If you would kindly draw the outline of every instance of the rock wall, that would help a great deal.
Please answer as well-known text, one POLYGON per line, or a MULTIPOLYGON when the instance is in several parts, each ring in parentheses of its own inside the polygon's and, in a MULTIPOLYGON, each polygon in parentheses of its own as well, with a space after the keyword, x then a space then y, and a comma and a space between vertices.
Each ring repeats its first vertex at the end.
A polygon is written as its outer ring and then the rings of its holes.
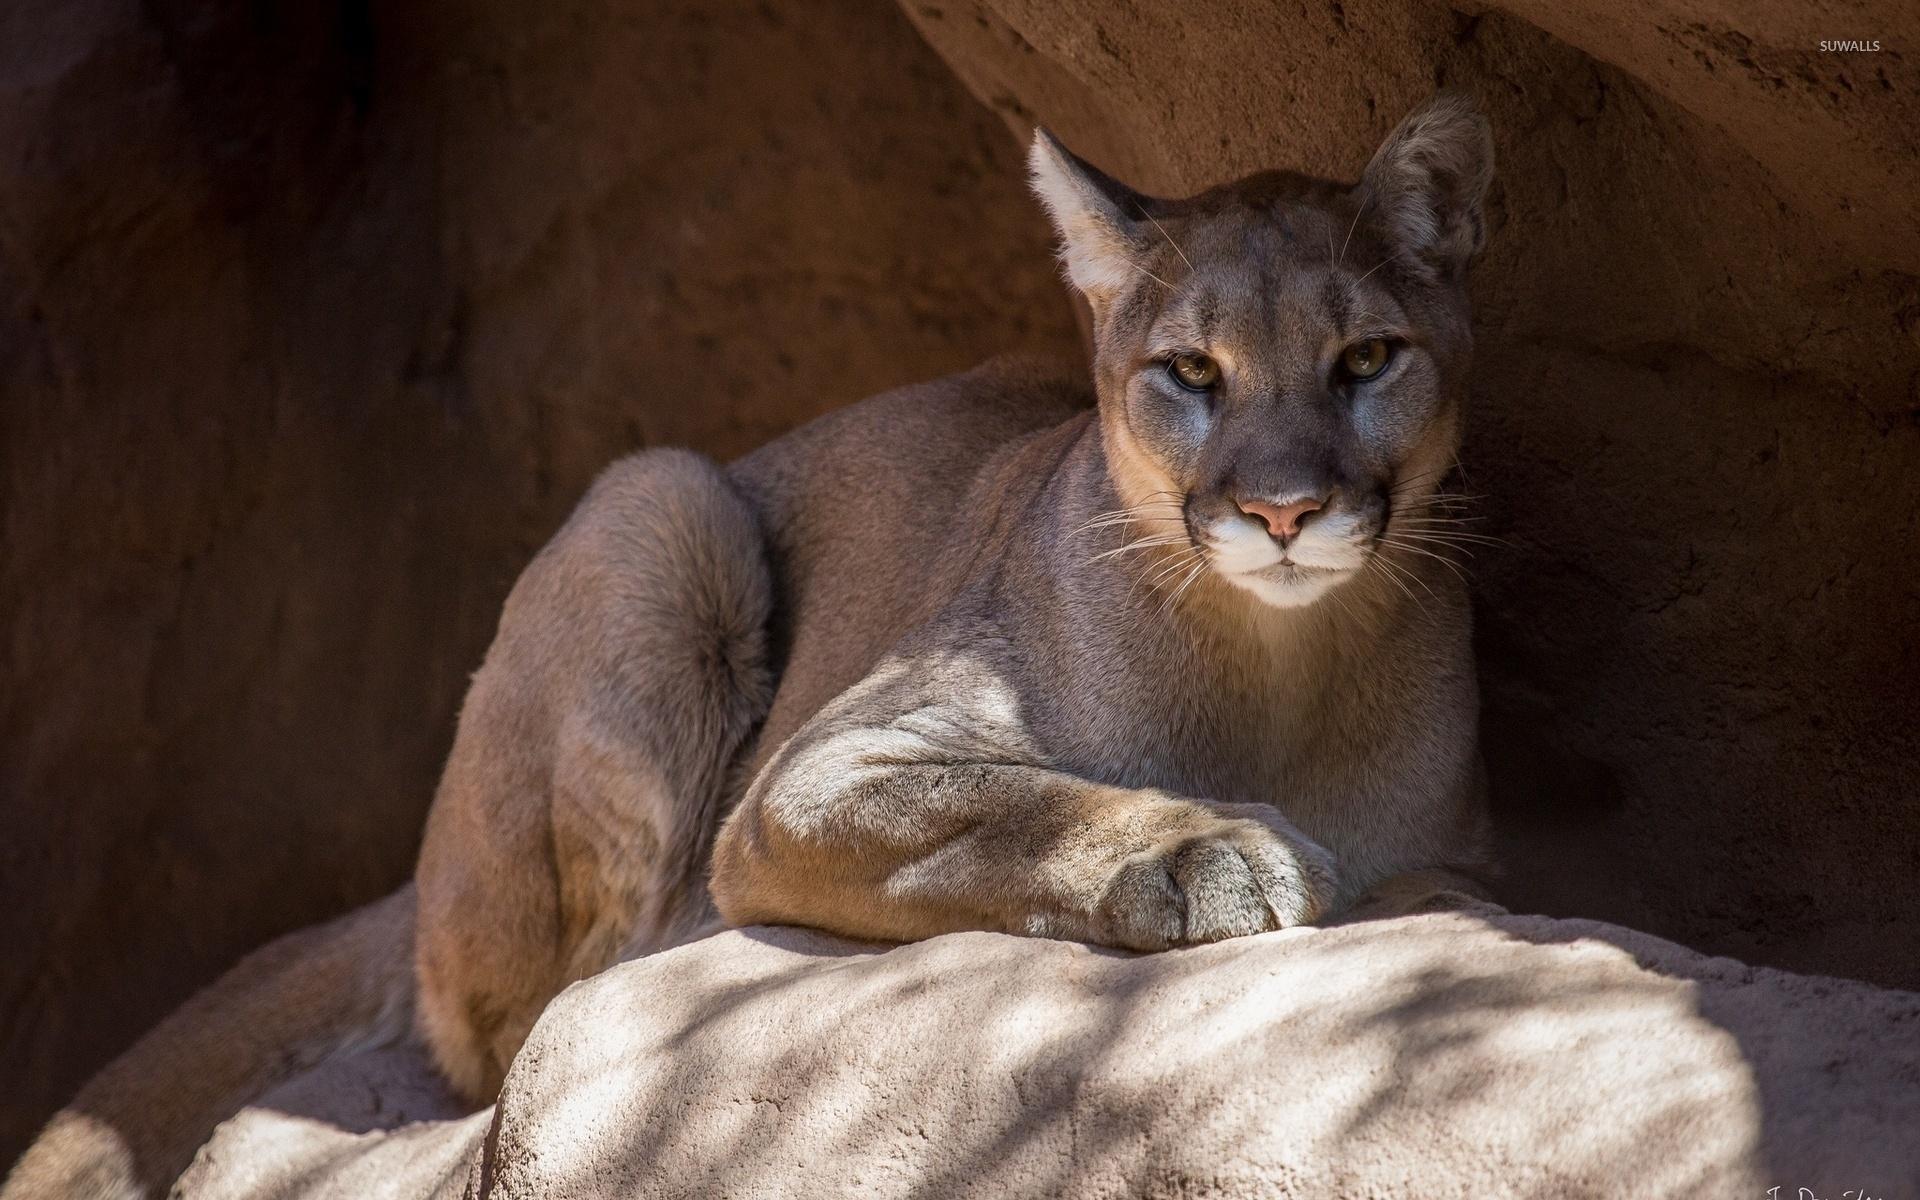
POLYGON ((797 9, 718 3, 343 3, 314 5, 53 0, 0 7, 0 891, 0 1168, 91 1070, 248 947, 388 890, 407 874, 457 704, 513 577, 601 465, 638 446, 679 442, 728 456, 864 393, 961 368, 1004 347, 1071 347, 1075 334, 1012 143, 884 0, 797 9))
POLYGON ((1175 5, 1101 0, 904 0, 920 31, 1019 136, 1041 120, 1091 160, 1147 190, 1178 195, 1268 165, 1354 179, 1391 124, 1440 84, 1474 94, 1493 120, 1500 161, 1491 249, 1476 271, 1477 371, 1464 468, 1490 532, 1509 542, 1474 559, 1488 752, 1512 907, 1605 918, 1753 961, 1919 987, 1909 927, 1920 893, 1920 323, 1920 10, 1897 2, 1726 5, 1706 0, 1634 0, 1628 3, 1191 0, 1175 5), (1821 39, 1879 39, 1878 53, 1821 53, 1821 39))

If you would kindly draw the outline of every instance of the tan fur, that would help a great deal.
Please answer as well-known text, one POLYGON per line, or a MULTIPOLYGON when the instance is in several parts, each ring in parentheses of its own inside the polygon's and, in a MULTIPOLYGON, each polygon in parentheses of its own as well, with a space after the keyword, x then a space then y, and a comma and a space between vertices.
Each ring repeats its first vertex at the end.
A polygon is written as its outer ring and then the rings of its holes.
MULTIPOLYGON (((1476 244, 1489 165, 1484 122, 1448 97, 1406 121, 1353 193, 1289 176, 1258 177, 1179 204, 1136 195, 1077 161, 1043 133, 1033 147, 1034 180, 1061 233, 1063 262, 1094 312, 1098 414, 1004 442, 931 519, 845 535, 867 554, 914 556, 900 567, 919 610, 855 652, 875 665, 816 712, 776 716, 760 745, 775 749, 722 830, 713 861, 713 896, 730 923, 799 922, 859 936, 911 939, 964 928, 1005 929, 1148 950, 1312 921, 1400 873, 1476 863, 1483 837, 1466 601, 1458 579, 1420 531, 1381 541, 1364 569, 1317 603, 1276 609, 1188 559, 1198 502, 1350 484, 1353 507, 1376 501, 1356 479, 1391 490, 1410 530, 1433 530, 1432 498, 1456 450, 1468 339, 1459 279, 1476 244), (1409 346, 1386 403, 1351 419, 1380 427, 1363 438, 1341 433, 1316 373, 1317 357, 1385 320, 1409 346), (1169 392, 1153 357, 1161 345, 1204 349, 1240 381, 1209 416, 1169 392), (1346 315, 1329 311, 1328 290, 1340 291, 1346 315)), ((878 457, 895 473, 937 479, 948 458, 937 428, 916 448, 878 457)), ((864 438, 917 422, 916 412, 873 408, 864 438)), ((736 469, 747 478, 796 451, 777 444, 736 469)), ((969 419, 915 400, 944 430, 969 419)), ((775 531, 788 519, 777 487, 764 517, 775 531)), ((992 394, 1011 385, 982 372, 970 388, 992 394)))
POLYGON ((416 879, 421 899, 417 957, 421 1030, 448 1078, 469 1098, 488 1099, 544 1004, 563 987, 623 957, 671 946, 712 918, 700 877, 721 808, 728 770, 767 707, 771 686, 764 658, 771 589, 761 539, 750 511, 712 464, 682 450, 639 454, 607 471, 513 588, 488 657, 470 687, 449 761, 427 823, 416 879))
MULTIPOLYGON (((685 452, 647 452, 610 468, 516 586, 468 699, 419 858, 417 935, 366 948, 371 968, 315 996, 249 960, 103 1074, 28 1154, 5 1197, 150 1194, 268 1069, 232 1067, 216 1048, 237 1011, 273 1012, 272 1045, 338 1046, 343 1015, 387 1004, 393 958, 412 948, 419 1032, 460 1091, 486 1100, 547 1001, 566 983, 726 921, 795 923, 894 940, 983 927, 1147 950, 1314 921, 1360 901, 1406 907, 1481 861, 1483 832, 1466 597, 1444 554, 1438 490, 1457 447, 1468 347, 1463 268, 1478 244, 1489 159, 1484 122, 1449 98, 1405 122, 1354 189, 1275 173, 1177 202, 1137 195, 1037 137, 1034 182, 1063 236, 1063 261, 1094 312, 1094 376, 1016 360, 873 399, 800 429, 723 470, 685 452), (1335 397, 1325 369, 1344 345, 1379 332, 1404 344, 1392 377, 1335 397), (1276 503, 1324 495, 1316 531, 1282 547, 1235 508, 1236 497, 1276 503), (1173 390, 1159 361, 1184 346, 1215 357, 1224 382, 1206 399, 1173 390), (211 1060, 216 1087, 170 1089, 153 1070, 211 1060)), ((319 930, 261 953, 339 957, 368 937, 319 930)), ((330 929, 385 930, 414 901, 405 892, 330 929)))

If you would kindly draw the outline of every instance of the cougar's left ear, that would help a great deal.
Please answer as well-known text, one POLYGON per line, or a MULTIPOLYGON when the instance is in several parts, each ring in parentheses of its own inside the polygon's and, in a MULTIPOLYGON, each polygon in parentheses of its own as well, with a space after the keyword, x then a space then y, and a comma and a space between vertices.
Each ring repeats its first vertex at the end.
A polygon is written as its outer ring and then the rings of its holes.
POLYGON ((1122 290, 1142 277, 1138 264, 1147 246, 1139 227, 1148 199, 1078 158, 1044 128, 1036 129, 1029 155, 1030 185, 1048 211, 1061 242, 1060 255, 1070 281, 1085 295, 1097 314, 1122 290))
POLYGON ((1459 279, 1471 257, 1481 249, 1485 241, 1484 200, 1493 175, 1493 147, 1490 126, 1468 98, 1456 93, 1442 93, 1404 119, 1381 146, 1366 169, 1361 184, 1375 224, 1396 247, 1450 279, 1459 279))

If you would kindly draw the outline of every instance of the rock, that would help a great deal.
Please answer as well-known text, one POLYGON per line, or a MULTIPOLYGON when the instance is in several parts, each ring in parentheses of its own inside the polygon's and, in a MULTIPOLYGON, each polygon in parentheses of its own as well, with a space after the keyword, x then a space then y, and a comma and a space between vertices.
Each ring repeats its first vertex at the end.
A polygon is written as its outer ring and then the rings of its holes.
POLYGON ((232 1200, 470 1195, 489 1198, 1027 1196, 1256 1197, 1292 1195, 1766 1196, 1768 1187, 1900 1197, 1920 1188, 1920 995, 1745 966, 1602 923, 1513 916, 1485 908, 1275 933, 1159 955, 1133 956, 1067 943, 975 932, 887 950, 788 929, 737 930, 614 969, 570 989, 551 1006, 513 1067, 496 1113, 382 1133, 325 1130, 258 1106, 225 1126, 183 1182, 184 1195, 232 1200))
POLYGON ((368 1051, 325 1065, 270 1092, 221 1125, 177 1185, 176 1194, 191 1200, 264 1200, 269 1197, 326 1196, 349 1200, 451 1200, 460 1197, 492 1118, 491 1108, 464 1115, 434 1070, 424 1048, 410 1044, 368 1051))

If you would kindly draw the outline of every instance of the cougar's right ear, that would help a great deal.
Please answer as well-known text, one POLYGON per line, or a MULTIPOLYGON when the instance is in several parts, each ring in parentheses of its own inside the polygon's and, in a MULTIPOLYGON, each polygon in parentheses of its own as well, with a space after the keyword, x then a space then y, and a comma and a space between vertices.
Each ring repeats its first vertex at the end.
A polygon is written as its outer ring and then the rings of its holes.
POLYGON ((1451 278, 1459 278, 1485 241, 1484 203, 1493 175, 1493 143, 1489 125, 1470 99, 1458 93, 1442 92, 1402 121, 1374 156, 1363 176, 1362 188, 1388 238, 1415 260, 1451 278))
POLYGON ((1139 230, 1147 199, 1077 157, 1044 128, 1037 128, 1028 157, 1031 186, 1047 210, 1060 240, 1060 255, 1071 283, 1085 295, 1096 312, 1143 272, 1138 263, 1146 247, 1139 230))

